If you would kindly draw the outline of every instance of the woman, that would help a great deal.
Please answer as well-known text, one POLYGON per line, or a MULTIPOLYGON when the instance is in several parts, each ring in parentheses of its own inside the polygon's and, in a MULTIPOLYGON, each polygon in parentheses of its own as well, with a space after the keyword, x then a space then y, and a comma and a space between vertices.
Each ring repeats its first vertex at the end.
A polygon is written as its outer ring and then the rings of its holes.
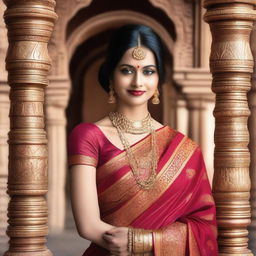
POLYGON ((74 128, 69 138, 69 164, 71 168, 71 195, 73 211, 78 231, 81 236, 93 242, 83 255, 112 255, 152 255, 160 256, 178 255, 198 255, 213 256, 217 254, 215 208, 201 152, 198 146, 187 137, 167 126, 163 125, 152 118, 148 111, 148 101, 152 98, 153 105, 159 103, 159 97, 158 86, 162 84, 164 79, 164 68, 161 41, 158 36, 148 27, 141 25, 127 25, 118 30, 109 46, 108 55, 99 72, 99 82, 109 94, 109 103, 116 102, 115 111, 96 123, 83 123, 74 128))

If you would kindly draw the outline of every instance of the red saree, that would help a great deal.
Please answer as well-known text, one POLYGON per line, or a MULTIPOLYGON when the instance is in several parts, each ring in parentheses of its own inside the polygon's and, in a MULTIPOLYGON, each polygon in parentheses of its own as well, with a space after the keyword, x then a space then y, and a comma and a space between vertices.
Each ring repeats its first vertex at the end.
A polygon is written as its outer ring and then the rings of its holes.
MULTIPOLYGON (((153 188, 149 190, 141 190, 135 181, 127 161, 125 152, 115 147, 104 135, 95 124, 81 124, 74 129, 69 138, 69 165, 76 164, 88 164, 97 167, 97 187, 101 217, 103 221, 116 226, 131 226, 135 228, 140 228, 154 230, 154 251, 152 255, 159 256, 180 256, 184 255, 197 256, 213 256, 218 255, 216 238, 217 234, 215 214, 215 206, 207 176, 201 151, 195 143, 180 133, 166 126, 156 130, 156 138, 159 155, 157 174, 157 180, 153 188)), ((136 157, 146 161, 148 157, 146 153, 150 144, 150 134, 138 142, 132 145, 132 149, 136 157)), ((108 251, 92 243, 82 256, 100 256, 109 255, 108 251)))

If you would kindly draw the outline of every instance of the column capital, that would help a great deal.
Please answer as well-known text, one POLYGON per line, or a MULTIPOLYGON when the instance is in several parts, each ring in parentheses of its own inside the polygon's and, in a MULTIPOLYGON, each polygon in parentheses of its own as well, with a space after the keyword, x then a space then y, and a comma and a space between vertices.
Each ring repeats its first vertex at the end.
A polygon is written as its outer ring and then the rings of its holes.
POLYGON ((183 68, 185 69, 180 69, 175 71, 173 76, 174 80, 181 89, 186 98, 197 98, 204 99, 207 101, 213 101, 214 99, 214 95, 211 90, 212 76, 209 69, 201 68, 189 68, 191 69, 183 68))

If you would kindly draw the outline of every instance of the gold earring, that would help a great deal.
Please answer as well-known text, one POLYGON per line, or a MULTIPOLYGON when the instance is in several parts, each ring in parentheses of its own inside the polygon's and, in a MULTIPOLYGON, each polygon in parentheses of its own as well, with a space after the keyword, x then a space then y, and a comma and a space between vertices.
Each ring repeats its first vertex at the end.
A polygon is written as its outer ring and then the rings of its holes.
POLYGON ((109 104, 112 104, 116 102, 116 99, 114 95, 114 91, 113 86, 110 86, 109 96, 108 101, 109 104))
POLYGON ((159 92, 157 88, 153 96, 152 100, 152 104, 159 104, 160 103, 159 96, 159 92))

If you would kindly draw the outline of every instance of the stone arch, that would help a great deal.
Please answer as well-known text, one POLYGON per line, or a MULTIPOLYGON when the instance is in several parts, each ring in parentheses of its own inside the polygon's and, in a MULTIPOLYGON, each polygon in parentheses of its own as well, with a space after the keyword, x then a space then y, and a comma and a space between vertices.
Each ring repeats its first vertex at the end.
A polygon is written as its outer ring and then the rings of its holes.
MULTIPOLYGON (((174 24, 177 36, 177 39, 175 43, 174 60, 174 69, 176 70, 180 68, 189 67, 193 67, 193 5, 193 1, 188 1, 182 0, 178 1, 174 0, 148 0, 149 3, 154 7, 161 9, 173 23, 174 24)), ((79 11, 83 8, 89 7, 93 2, 93 0, 82 0, 70 3, 66 3, 61 12, 65 12, 65 20, 61 26, 67 28, 69 22, 72 18, 76 16, 79 11), (72 12, 69 11, 72 10, 72 12)), ((135 17, 131 16, 126 22, 139 22, 131 20, 135 17)), ((144 23, 144 24, 153 26, 153 24, 148 23, 144 23)))
POLYGON ((171 19, 175 26, 177 37, 175 44, 174 57, 174 69, 176 70, 182 67, 193 67, 193 7, 193 1, 178 0, 148 0, 152 5, 156 7, 161 9, 171 19))
POLYGON ((71 34, 66 43, 67 47, 68 57, 70 59, 78 45, 80 45, 84 40, 89 38, 111 27, 112 28, 119 26, 126 23, 142 23, 151 27, 156 31, 161 38, 165 44, 168 50, 171 54, 173 53, 174 41, 170 35, 162 25, 152 18, 146 15, 137 12, 131 11, 112 11, 101 14, 97 15, 89 19, 84 22, 71 34))

